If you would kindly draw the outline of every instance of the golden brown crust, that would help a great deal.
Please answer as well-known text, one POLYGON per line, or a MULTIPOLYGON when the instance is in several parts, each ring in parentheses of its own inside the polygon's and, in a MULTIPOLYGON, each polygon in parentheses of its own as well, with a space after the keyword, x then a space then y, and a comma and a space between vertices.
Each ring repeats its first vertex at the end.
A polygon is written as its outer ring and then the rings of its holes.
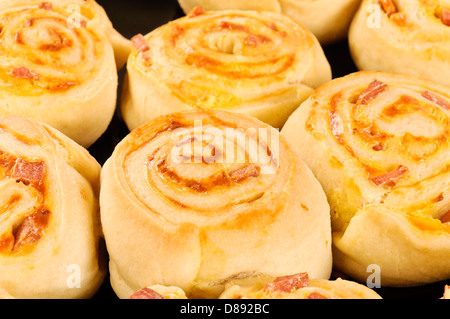
POLYGON ((335 265, 345 271, 358 280, 364 282, 369 275, 366 268, 374 263, 381 268, 380 278, 383 285, 408 286, 441 280, 449 277, 449 266, 444 257, 449 254, 450 227, 446 218, 450 203, 450 197, 448 161, 450 132, 448 127, 449 113, 447 106, 450 97, 446 88, 437 84, 405 75, 377 72, 358 72, 333 81, 319 88, 290 118, 281 133, 303 153, 302 157, 313 171, 325 189, 331 206, 335 265))
POLYGON ((349 31, 349 42, 352 55, 356 65, 360 70, 371 71, 380 71, 402 73, 420 77, 446 85, 450 84, 447 74, 450 70, 450 65, 447 59, 449 50, 446 39, 450 36, 449 17, 447 5, 442 1, 433 1, 421 0, 417 1, 401 0, 363 0, 349 31))
POLYGON ((229 10, 230 11, 194 13, 173 21, 154 30, 145 36, 137 35, 132 40, 135 47, 128 60, 126 77, 121 102, 121 110, 128 127, 132 129, 162 114, 194 109, 219 109, 249 114, 276 127, 281 127, 288 116, 311 92, 313 88, 331 79, 331 69, 318 42, 310 32, 287 17, 276 13, 229 10), (278 49, 272 50, 275 45, 278 49))
POLYGON ((174 285, 184 290, 188 296, 217 297, 228 279, 239 274, 243 277, 260 272, 277 273, 308 267, 314 277, 328 277, 330 269, 329 212, 322 190, 312 175, 294 154, 281 137, 277 146, 278 132, 269 126, 251 117, 223 111, 189 111, 162 116, 132 131, 116 148, 111 158, 106 162, 102 172, 101 205, 102 224, 111 261, 110 265, 113 288, 120 297, 126 298, 139 289, 155 284, 174 285), (133 237, 130 242, 121 239, 133 237), (235 151, 231 156, 230 147, 235 151), (152 263, 146 262, 151 257, 152 263))
POLYGON ((99 250, 100 226, 98 222, 98 208, 97 189, 101 166, 89 154, 86 150, 49 126, 24 117, 8 115, 0 118, 0 187, 1 191, 0 202, 2 209, 0 216, 0 284, 6 293, 20 299, 37 298, 84 298, 91 297, 99 287, 105 275, 99 250), (71 166, 74 159, 78 162, 71 166))
POLYGON ((231 9, 240 10, 249 10, 278 12, 286 15, 300 23, 312 31, 323 45, 329 44, 343 39, 347 36, 347 32, 351 21, 361 1, 362 0, 343 0, 339 1, 331 0, 252 0, 231 0, 227 1, 215 0, 179 0, 178 2, 187 15, 195 6, 202 5, 206 11, 231 9))
POLYGON ((335 280, 315 279, 310 279, 307 273, 299 273, 270 279, 264 283, 256 281, 252 284, 241 285, 240 283, 230 282, 225 290, 220 297, 222 299, 381 299, 381 297, 373 290, 363 285, 351 281, 340 279, 335 280))

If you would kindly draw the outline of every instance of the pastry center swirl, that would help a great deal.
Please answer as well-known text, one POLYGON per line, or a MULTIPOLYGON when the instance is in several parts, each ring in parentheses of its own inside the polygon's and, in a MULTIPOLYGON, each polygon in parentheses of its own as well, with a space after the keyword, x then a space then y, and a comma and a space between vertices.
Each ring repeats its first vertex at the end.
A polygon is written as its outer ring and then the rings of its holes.
MULTIPOLYGON (((449 168, 441 166, 448 160, 450 135, 450 119, 449 115, 450 105, 446 99, 438 94, 426 90, 418 91, 411 89, 390 87, 379 81, 374 80, 363 91, 351 96, 349 92, 340 92, 331 97, 328 124, 331 132, 338 144, 344 147, 346 152, 356 159, 366 171, 368 179, 373 183, 385 188, 391 188, 398 185, 406 186, 416 184, 424 179, 439 175, 449 168)), ((314 125, 310 122, 307 126, 311 129, 314 125)))
POLYGON ((15 94, 30 95, 42 94, 46 92, 59 92, 67 90, 83 83, 85 78, 95 69, 96 65, 95 61, 101 50, 99 38, 87 28, 85 23, 75 26, 71 24, 68 13, 51 8, 28 8, 4 13, 0 18, 0 56, 4 62, 0 70, 0 84, 4 90, 13 90, 15 94))
MULTIPOLYGON (((278 166, 276 134, 270 129, 243 129, 223 122, 219 123, 210 120, 185 123, 171 122, 143 145, 137 152, 143 155, 130 155, 128 159, 130 163, 126 169, 130 173, 139 169, 136 163, 144 166, 142 184, 146 184, 146 192, 142 191, 140 187, 136 190, 140 197, 145 199, 149 193, 163 199, 165 205, 203 211, 218 210, 244 203, 249 203, 261 197, 273 182, 277 175, 278 166)), ((130 185, 137 185, 132 180, 139 177, 131 177, 130 185)))

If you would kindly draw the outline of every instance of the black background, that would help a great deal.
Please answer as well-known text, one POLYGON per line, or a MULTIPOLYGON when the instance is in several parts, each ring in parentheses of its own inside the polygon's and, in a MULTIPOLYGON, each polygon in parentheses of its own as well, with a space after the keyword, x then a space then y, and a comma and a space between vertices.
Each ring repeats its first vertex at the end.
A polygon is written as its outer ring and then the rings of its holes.
MULTIPOLYGON (((172 20, 184 15, 176 0, 97 0, 98 3, 103 6, 114 26, 121 34, 128 38, 140 33, 144 35, 156 28, 172 20)), ((89 148, 89 152, 102 164, 111 154, 116 144, 129 133, 127 128, 121 118, 118 107, 116 113, 108 129, 102 137, 93 145, 89 148)), ((450 285, 450 281, 446 282, 440 282, 419 287, 407 288, 389 288, 385 287, 374 290, 386 299, 423 299, 436 300, 443 296, 445 283, 450 285)), ((334 78, 339 77, 357 71, 349 53, 347 40, 323 47, 332 68, 334 78)), ((108 276, 93 299, 118 299, 111 287, 108 276)), ((118 102, 120 99, 120 93, 125 67, 119 73, 118 102)))

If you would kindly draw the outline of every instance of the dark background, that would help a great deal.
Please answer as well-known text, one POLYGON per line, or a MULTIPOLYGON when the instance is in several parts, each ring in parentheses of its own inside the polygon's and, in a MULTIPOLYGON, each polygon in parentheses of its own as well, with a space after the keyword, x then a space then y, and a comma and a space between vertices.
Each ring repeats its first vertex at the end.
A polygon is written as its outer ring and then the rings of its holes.
MULTIPOLYGON (((130 38, 138 33, 145 34, 162 25, 172 20, 184 15, 176 0, 97 0, 98 3, 103 6, 114 26, 123 36, 130 38)), ((110 156, 116 144, 129 133, 127 128, 121 118, 118 107, 116 113, 108 129, 102 137, 93 145, 89 148, 89 152, 103 165, 104 161, 110 156)), ((447 281, 414 288, 383 288, 375 289, 384 299, 437 299, 442 297, 445 283, 450 285, 450 281, 447 281)), ((343 40, 341 42, 323 47, 330 64, 333 72, 333 78, 339 77, 357 71, 349 53, 347 41, 343 40)), ((108 277, 94 298, 101 299, 116 299, 117 297, 111 288, 108 277)), ((119 83, 122 83, 125 67, 119 73, 119 83)), ((119 84, 118 93, 120 99, 121 84, 119 84)))

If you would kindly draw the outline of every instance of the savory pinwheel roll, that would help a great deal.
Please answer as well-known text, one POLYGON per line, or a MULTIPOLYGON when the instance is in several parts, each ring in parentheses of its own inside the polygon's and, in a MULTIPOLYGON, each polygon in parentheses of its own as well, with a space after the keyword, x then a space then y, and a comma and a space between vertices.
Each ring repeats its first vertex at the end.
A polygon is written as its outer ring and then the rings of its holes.
POLYGON ((379 276, 383 286, 411 286, 434 282, 450 278, 450 95, 449 88, 407 75, 377 72, 358 72, 332 81, 318 89, 289 119, 281 133, 299 153, 321 183, 327 195, 331 210, 333 237, 333 257, 336 268, 364 283, 370 275, 379 276))
POLYGON ((113 47, 117 69, 121 69, 126 62, 131 51, 132 47, 131 41, 127 39, 116 30, 113 25, 104 9, 94 0, 50 0, 46 1, 40 0, 0 0, 0 8, 26 7, 36 5, 49 10, 56 8, 65 13, 68 25, 73 28, 82 27, 87 25, 99 32, 103 32, 113 47))
POLYGON ((227 287, 220 297, 220 299, 381 299, 381 296, 373 290, 361 284, 339 278, 335 280, 319 279, 310 279, 308 273, 298 273, 292 275, 282 276, 265 281, 257 280, 253 283, 247 282, 243 284, 238 281, 228 283, 227 287))
POLYGON ((100 166, 94 158, 82 147, 48 125, 26 118, 13 115, 0 116, 0 298, 9 297, 18 299, 85 298, 92 297, 102 283, 106 271, 102 254, 99 248, 101 232, 98 213, 98 201, 100 166))
POLYGON ((431 80, 446 85, 450 85, 450 63, 448 57, 450 53, 448 42, 450 35, 450 2, 442 0, 364 0, 353 22, 349 32, 349 42, 351 53, 356 65, 360 70, 393 72, 407 74, 431 80))
MULTIPOLYGON (((339 278, 335 280, 319 279, 310 279, 308 273, 298 273, 292 275, 282 276, 274 278, 262 275, 240 279, 234 279, 228 282, 225 289, 219 297, 219 299, 381 299, 381 296, 373 290, 361 284, 339 278)), ((171 286, 153 285, 139 290, 131 295, 128 299, 187 299, 183 290, 178 287, 171 286)))
POLYGON ((187 111, 161 116, 134 130, 119 143, 102 169, 100 202, 102 226, 110 259, 111 286, 120 298, 127 298, 140 289, 154 285, 177 286, 191 298, 218 298, 228 280, 262 273, 274 276, 305 271, 313 278, 328 278, 331 271, 331 235, 329 206, 322 188, 311 172, 274 128, 250 116, 232 112, 210 110, 206 111, 187 111))
POLYGON ((275 127, 281 127, 287 118, 309 95, 315 87, 331 79, 331 69, 322 49, 314 36, 307 29, 280 13, 230 10, 226 11, 205 12, 198 6, 189 15, 170 22, 154 30, 145 36, 138 35, 132 38, 135 47, 128 60, 127 70, 121 102, 121 109, 124 120, 131 130, 160 115, 192 109, 219 109, 249 114, 275 127))
POLYGON ((359 5, 362 0, 257 0, 231 0, 227 1, 217 0, 179 0, 178 2, 185 13, 189 13, 195 6, 200 5, 206 10, 224 10, 228 9, 243 10, 269 11, 282 13, 297 21, 309 29, 318 39, 323 44, 329 44, 345 38, 350 24, 359 5))
MULTIPOLYGON (((2 61, 0 68, 0 115, 13 114, 27 116, 46 123, 57 129, 84 147, 90 147, 106 130, 112 118, 116 104, 118 78, 113 49, 97 17, 90 21, 82 17, 76 25, 71 19, 73 13, 69 12, 64 1, 55 2, 19 1, 0 1, 0 57, 2 61), (58 4, 64 2, 64 6, 58 4)), ((93 0, 85 3, 92 6, 93 0)))

